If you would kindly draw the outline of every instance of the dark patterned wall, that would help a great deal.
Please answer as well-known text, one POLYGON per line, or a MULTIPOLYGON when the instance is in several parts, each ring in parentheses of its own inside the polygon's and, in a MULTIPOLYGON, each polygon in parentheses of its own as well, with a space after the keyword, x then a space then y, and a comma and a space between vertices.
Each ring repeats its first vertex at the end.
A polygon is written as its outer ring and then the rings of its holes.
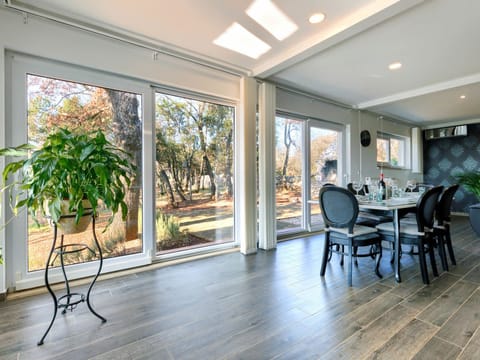
MULTIPOLYGON (((480 170, 480 124, 468 125, 468 135, 464 136, 430 140, 424 140, 424 181, 431 184, 447 186, 455 183, 455 179, 453 175, 465 171, 480 170)), ((452 207, 452 211, 459 212, 468 212, 468 206, 475 203, 479 203, 480 201, 467 191, 461 186, 457 192, 452 207)))

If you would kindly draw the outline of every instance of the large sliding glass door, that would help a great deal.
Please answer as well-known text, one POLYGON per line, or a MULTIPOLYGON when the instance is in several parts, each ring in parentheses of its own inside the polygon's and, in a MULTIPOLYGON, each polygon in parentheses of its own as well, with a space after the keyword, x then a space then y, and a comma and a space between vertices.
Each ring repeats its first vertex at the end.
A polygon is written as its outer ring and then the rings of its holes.
POLYGON ((342 127, 316 120, 299 119, 280 115, 276 117, 276 171, 275 175, 276 185, 276 198, 277 232, 280 236, 314 230, 318 230, 324 227, 318 204, 314 201, 318 198, 318 192, 321 186, 326 183, 337 183, 341 169, 341 151, 342 127))
POLYGON ((231 104, 224 104, 157 92, 155 96, 156 162, 156 185, 155 190, 156 208, 156 240, 157 254, 162 257, 180 251, 196 251, 207 246, 234 243, 234 175, 233 171, 234 161, 233 155, 234 123, 235 107, 231 104))
MULTIPOLYGON (((27 142, 38 147, 50 133, 61 127, 72 130, 91 131, 101 130, 110 141, 132 155, 138 172, 127 190, 128 218, 124 221, 118 213, 111 224, 107 227, 110 212, 105 209, 101 210, 96 221, 96 232, 105 259, 104 270, 109 271, 146 264, 152 260, 148 255, 151 246, 144 241, 144 224, 150 215, 144 213, 144 197, 142 184, 151 172, 145 168, 143 160, 145 115, 147 111, 145 105, 146 94, 152 91, 147 85, 90 70, 16 54, 9 56, 7 66, 11 68, 11 83, 12 93, 7 100, 14 123, 8 129, 8 147, 27 142)), ((11 266, 7 268, 8 287, 23 289, 43 284, 42 271, 52 243, 53 230, 46 219, 38 225, 24 212, 12 219, 6 229, 10 262, 11 266)), ((65 257, 69 277, 73 279, 89 275, 96 266, 90 252, 81 252, 65 257)), ((82 233, 64 236, 64 244, 75 243, 91 244, 94 240, 90 228, 82 233)), ((53 282, 61 278, 60 269, 52 269, 53 282)), ((12 217, 6 208, 6 218, 12 217)))
POLYGON ((338 176, 341 163, 341 129, 331 125, 327 128, 328 124, 317 121, 311 120, 308 121, 309 155, 308 160, 309 170, 308 182, 307 186, 309 189, 309 201, 307 201, 307 213, 309 230, 318 230, 323 228, 323 223, 318 202, 318 196, 320 188, 326 183, 337 184, 338 179, 342 178, 338 176))
MULTIPOLYGON (((126 197, 129 209, 127 221, 122 221, 120 212, 116 214, 111 225, 107 227, 110 211, 101 210, 96 223, 100 245, 105 258, 142 252, 141 229, 141 207, 142 200, 141 185, 142 163, 141 159, 142 139, 140 109, 143 100, 140 95, 87 84, 28 74, 27 79, 28 108, 27 127, 27 137, 30 144, 41 145, 49 134, 59 128, 91 132, 101 129, 111 141, 133 156, 138 171, 133 181, 132 186, 128 188, 126 197)), ((43 269, 50 247, 54 231, 45 218, 38 226, 29 216, 28 221, 27 260, 29 272, 43 269)), ((67 265, 90 261, 92 257, 89 252, 81 252, 71 256, 66 256, 67 265)), ((92 235, 89 227, 85 232, 65 237, 65 243, 80 243, 92 235)))
POLYGON ((277 231, 279 234, 297 232, 304 230, 306 225, 304 220, 303 211, 303 194, 304 188, 303 183, 304 169, 303 165, 304 151, 304 121, 282 116, 277 116, 275 127, 276 149, 275 175, 276 197, 276 207, 277 231))

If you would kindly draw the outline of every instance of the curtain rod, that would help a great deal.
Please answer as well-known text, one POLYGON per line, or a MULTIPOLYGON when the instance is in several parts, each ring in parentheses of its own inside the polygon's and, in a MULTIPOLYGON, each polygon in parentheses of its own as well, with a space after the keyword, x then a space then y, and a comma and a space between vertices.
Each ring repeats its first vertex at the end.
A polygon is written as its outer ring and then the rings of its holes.
POLYGON ((350 110, 359 110, 352 106, 347 104, 330 99, 303 91, 295 89, 292 88, 281 84, 274 83, 276 87, 282 90, 289 92, 293 94, 301 95, 311 99, 323 102, 329 104, 334 105, 350 110))
POLYGON ((159 53, 182 60, 191 62, 204 67, 236 76, 250 76, 250 71, 246 69, 238 67, 232 64, 223 65, 197 55, 191 54, 187 54, 187 51, 183 52, 170 49, 165 45, 153 43, 149 41, 136 38, 127 34, 123 34, 107 28, 88 23, 84 23, 73 19, 46 11, 38 10, 34 8, 30 8, 16 4, 11 0, 5 0, 5 8, 19 12, 26 16, 26 14, 39 17, 59 24, 64 25, 88 32, 96 35, 100 35, 110 39, 119 41, 148 50, 152 51, 154 60, 159 53))

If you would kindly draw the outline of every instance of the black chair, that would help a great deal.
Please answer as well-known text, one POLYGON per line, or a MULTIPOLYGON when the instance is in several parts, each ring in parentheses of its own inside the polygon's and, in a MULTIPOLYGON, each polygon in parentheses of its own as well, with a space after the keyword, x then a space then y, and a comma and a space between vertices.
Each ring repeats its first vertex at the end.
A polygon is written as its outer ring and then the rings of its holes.
POLYGON ((344 188, 336 186, 327 186, 320 189, 319 198, 320 206, 325 225, 325 242, 320 273, 321 277, 325 275, 327 262, 329 261, 331 252, 337 252, 341 254, 343 263, 343 257, 347 254, 349 258, 348 265, 348 285, 352 286, 353 257, 372 257, 376 259, 375 272, 378 277, 382 277, 378 269, 382 253, 381 244, 381 240, 375 228, 355 224, 359 211, 358 202, 355 196, 348 190, 344 188), (366 246, 369 247, 368 253, 358 253, 355 249, 366 246), (333 250, 334 246, 338 249, 338 244, 342 250, 333 250), (343 251, 346 248, 348 252, 343 251))
POLYGON ((445 244, 447 247, 450 259, 453 265, 456 265, 456 262, 453 250, 450 231, 451 215, 451 207, 454 196, 460 185, 456 184, 445 189, 438 201, 435 215, 436 221, 434 227, 434 233, 436 237, 443 269, 448 272, 447 257, 445 251, 445 244))
MULTIPOLYGON (((438 273, 435 260, 434 247, 435 242, 434 235, 434 215, 438 199, 443 190, 443 186, 439 186, 428 189, 419 199, 416 206, 416 223, 414 224, 400 221, 400 231, 399 235, 401 244, 412 245, 418 247, 419 260, 423 283, 429 284, 429 280, 426 262, 426 253, 429 253, 432 268, 434 276, 438 276, 438 273)), ((383 240, 394 242, 394 230, 393 223, 383 223, 376 226, 383 240)))

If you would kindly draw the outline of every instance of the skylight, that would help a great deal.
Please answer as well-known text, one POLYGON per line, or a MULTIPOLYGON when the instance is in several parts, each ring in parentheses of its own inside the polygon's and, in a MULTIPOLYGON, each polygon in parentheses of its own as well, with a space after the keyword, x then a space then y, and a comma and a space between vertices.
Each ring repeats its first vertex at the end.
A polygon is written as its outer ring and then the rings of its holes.
POLYGON ((230 27, 225 30, 222 34, 212 42, 217 45, 233 51, 237 52, 255 59, 259 58, 263 54, 272 48, 266 43, 247 30, 235 21, 230 27))
POLYGON ((293 34, 298 28, 296 24, 270 0, 255 0, 246 11, 249 16, 269 32, 276 38, 281 41, 293 34))

